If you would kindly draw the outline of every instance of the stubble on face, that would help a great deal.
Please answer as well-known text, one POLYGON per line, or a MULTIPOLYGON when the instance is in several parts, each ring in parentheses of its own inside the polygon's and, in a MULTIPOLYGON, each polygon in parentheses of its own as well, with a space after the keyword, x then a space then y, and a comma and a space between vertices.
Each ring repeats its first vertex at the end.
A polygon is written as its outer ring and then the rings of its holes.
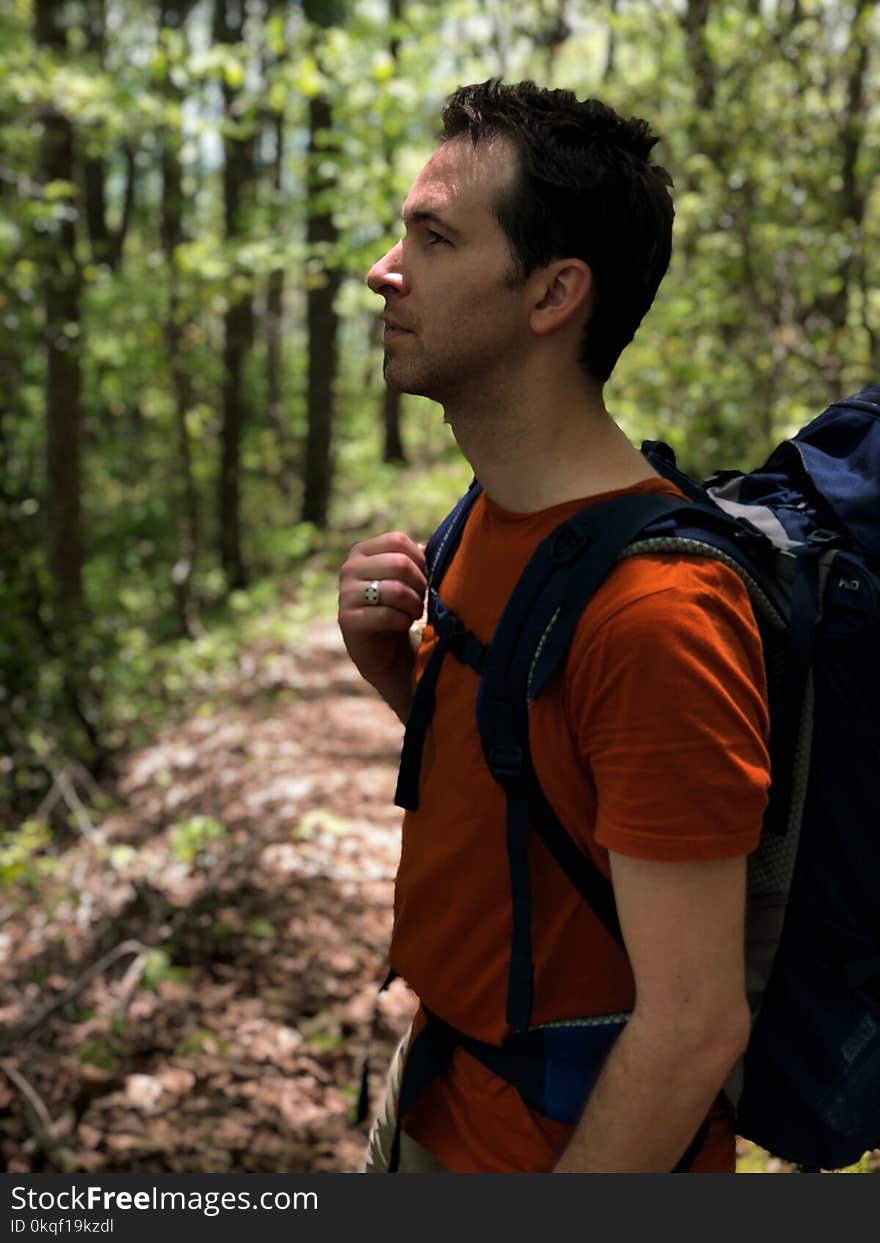
MULTIPOLYGON (((507 139, 482 140, 475 148, 468 138, 452 138, 435 152, 417 179, 408 198, 409 211, 431 210, 458 223, 463 236, 449 249, 442 245, 434 255, 420 248, 424 245, 417 228, 409 245, 413 246, 412 291, 403 302, 402 323, 414 329, 412 337, 395 339, 386 345, 383 361, 384 380, 394 389, 432 398, 445 406, 467 404, 469 392, 491 389, 508 366, 514 365, 521 347, 522 317, 517 294, 524 284, 492 207, 496 196, 504 192, 514 174, 515 153, 507 139)), ((390 297, 387 307, 392 318, 396 316, 396 302, 390 297)))

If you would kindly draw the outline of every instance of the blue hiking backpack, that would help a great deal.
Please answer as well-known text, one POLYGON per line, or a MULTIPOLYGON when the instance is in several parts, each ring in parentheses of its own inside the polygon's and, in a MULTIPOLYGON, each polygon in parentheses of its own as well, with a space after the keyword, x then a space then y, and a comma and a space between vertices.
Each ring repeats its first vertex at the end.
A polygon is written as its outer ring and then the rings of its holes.
MULTIPOLYGON (((410 1049, 401 1087, 399 1119, 460 1045, 516 1087, 529 1105, 558 1120, 575 1123, 609 1048, 629 1016, 611 1014, 532 1027, 531 899, 527 852, 528 833, 536 831, 573 884, 622 945, 612 888, 556 817, 536 780, 529 749, 529 707, 562 665, 575 627, 588 601, 620 557, 654 552, 710 555, 734 569, 747 587, 762 637, 770 705, 771 792, 758 849, 748 859, 746 981, 753 1022, 748 1048, 725 1088, 739 1135, 808 1170, 841 1168, 880 1144, 880 805, 877 798, 880 739, 880 386, 833 404, 751 473, 720 472, 701 485, 678 472, 672 451, 661 442, 645 442, 641 449, 656 470, 676 483, 690 503, 655 495, 628 495, 592 507, 563 522, 534 552, 486 646, 443 604, 438 591, 480 487, 474 482, 428 542, 428 617, 438 640, 416 689, 403 745, 396 802, 416 809, 421 759, 443 658, 449 654, 473 667, 480 677, 476 714, 483 752, 492 776, 505 789, 513 923, 506 1018, 511 1033, 501 1047, 479 1041, 432 1014, 410 1049)), ((705 1135, 705 1123, 675 1169, 687 1170, 705 1135)), ((399 1156, 399 1120, 391 1168, 399 1156)))

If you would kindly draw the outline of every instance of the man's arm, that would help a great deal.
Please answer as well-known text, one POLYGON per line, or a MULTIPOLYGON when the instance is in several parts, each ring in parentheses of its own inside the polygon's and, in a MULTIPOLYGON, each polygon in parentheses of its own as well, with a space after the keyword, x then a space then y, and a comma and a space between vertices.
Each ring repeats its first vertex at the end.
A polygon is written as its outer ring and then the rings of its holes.
POLYGON ((422 615, 427 584, 424 552, 421 546, 401 532, 392 532, 355 545, 340 572, 338 620, 346 647, 359 672, 379 693, 405 724, 412 701, 412 676, 414 657, 418 645, 409 630, 422 615), (373 581, 380 583, 380 602, 376 605, 366 604, 362 589, 373 581))
POLYGON ((621 928, 635 979, 636 997, 633 1014, 611 1050, 556 1172, 669 1172, 677 1164, 699 1129, 730 1070, 747 1043, 751 1025, 744 984, 745 857, 705 862, 649 862, 610 852, 611 871, 621 928))

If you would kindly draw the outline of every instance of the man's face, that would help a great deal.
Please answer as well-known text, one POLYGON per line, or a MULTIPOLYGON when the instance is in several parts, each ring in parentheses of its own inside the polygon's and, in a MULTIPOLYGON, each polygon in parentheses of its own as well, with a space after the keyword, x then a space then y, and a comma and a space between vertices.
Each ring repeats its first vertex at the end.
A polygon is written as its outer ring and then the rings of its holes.
POLYGON ((464 402, 473 391, 485 398, 495 378, 509 376, 511 364, 520 360, 528 339, 528 310, 523 285, 513 278, 514 266, 508 242, 490 208, 497 194, 509 186, 515 173, 515 151, 505 139, 482 141, 475 147, 467 136, 447 141, 434 153, 414 183, 402 210, 406 235, 368 272, 368 287, 385 298, 384 371, 387 382, 398 390, 427 396, 446 404, 464 402))

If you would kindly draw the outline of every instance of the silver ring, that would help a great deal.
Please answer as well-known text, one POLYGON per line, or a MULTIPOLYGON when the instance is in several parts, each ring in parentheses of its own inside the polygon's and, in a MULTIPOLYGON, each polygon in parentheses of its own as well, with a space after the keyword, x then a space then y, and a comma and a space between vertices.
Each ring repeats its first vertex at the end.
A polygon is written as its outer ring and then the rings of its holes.
POLYGON ((380 580, 373 580, 362 588, 362 595, 364 602, 368 605, 379 605, 380 601, 380 580))

